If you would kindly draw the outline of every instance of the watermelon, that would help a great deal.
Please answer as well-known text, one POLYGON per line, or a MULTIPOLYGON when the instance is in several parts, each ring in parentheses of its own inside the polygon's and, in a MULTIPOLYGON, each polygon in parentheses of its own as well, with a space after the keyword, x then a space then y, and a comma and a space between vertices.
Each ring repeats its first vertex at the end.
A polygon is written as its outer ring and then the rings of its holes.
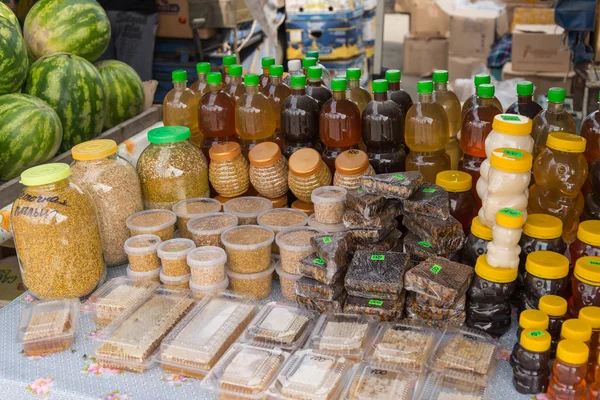
POLYGON ((21 32, 21 27, 19 23, 18 19, 14 12, 5 4, 0 1, 0 17, 3 17, 9 20, 10 23, 20 32, 21 32))
POLYGON ((134 69, 122 62, 114 60, 100 61, 96 66, 102 78, 106 99, 106 119, 104 125, 104 129, 109 129, 137 115, 143 111, 144 107, 144 88, 141 79, 134 69))
POLYGON ((61 152, 67 151, 75 145, 93 138, 101 133, 106 113, 105 108, 105 96, 101 77, 98 71, 91 63, 80 57, 65 53, 60 53, 42 58, 33 63, 29 71, 23 91, 27 94, 38 97, 48 103, 57 113, 60 118, 63 128, 63 140, 60 148, 61 152))
POLYGON ((40 99, 26 94, 9 94, 0 97, 0 151, 0 180, 9 180, 19 175, 23 170, 50 160, 58 151, 62 138, 62 125, 56 112, 46 103, 40 99))
POLYGON ((35 4, 26 17, 24 27, 24 37, 28 50, 35 59, 61 52, 65 52, 77 55, 93 62, 103 54, 109 44, 111 32, 110 22, 102 6, 96 0, 40 0, 35 4))
POLYGON ((0 16, 0 95, 19 92, 27 75, 27 71, 29 64, 25 44, 19 30, 6 18, 0 16))

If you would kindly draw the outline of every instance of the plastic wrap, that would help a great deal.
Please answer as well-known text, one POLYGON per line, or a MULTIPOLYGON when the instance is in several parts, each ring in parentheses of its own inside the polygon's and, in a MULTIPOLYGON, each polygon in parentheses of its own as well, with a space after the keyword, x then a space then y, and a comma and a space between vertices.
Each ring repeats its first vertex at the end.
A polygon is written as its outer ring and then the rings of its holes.
POLYGON ((402 204, 398 201, 390 201, 386 203, 386 208, 380 213, 370 218, 366 218, 359 213, 354 211, 346 211, 343 216, 343 223, 346 228, 353 229, 387 229, 395 218, 401 215, 402 211, 402 204))
POLYGON ((327 301, 316 299, 307 298, 302 296, 296 296, 296 301, 302 308, 313 311, 317 311, 320 313, 329 312, 342 312, 344 304, 347 298, 347 293, 343 292, 338 298, 331 301, 327 301))
POLYGON ((361 179, 361 189, 368 193, 384 196, 390 198, 394 198, 403 200, 409 198, 423 182, 423 177, 421 173, 416 171, 403 172, 363 176, 361 179))
POLYGON ((447 308, 436 307, 419 303, 415 301, 415 293, 409 293, 406 303, 406 307, 407 313, 414 314, 423 319, 436 320, 441 320, 459 325, 465 324, 466 316, 466 312, 464 311, 447 308))
POLYGON ((450 216, 445 220, 424 216, 417 216, 405 212, 403 222, 406 228, 422 240, 428 242, 436 253, 441 254, 448 254, 460 250, 462 247, 465 237, 462 225, 454 217, 450 216))
POLYGON ((437 372, 430 372, 426 377, 420 397, 421 400, 484 400, 488 399, 486 387, 481 385, 480 382, 473 381, 472 377, 467 374, 463 374, 454 372, 441 373, 437 372))
POLYGON ((380 252, 385 251, 389 251, 396 246, 397 242, 402 237, 402 232, 396 228, 391 231, 381 240, 377 242, 370 244, 365 244, 359 243, 355 244, 355 250, 378 251, 380 252))
POLYGON ((344 312, 349 313, 365 314, 369 315, 376 316, 383 321, 390 321, 399 319, 403 316, 406 292, 402 291, 396 300, 384 300, 352 296, 349 295, 344 305, 344 312))
POLYGON ((345 400, 411 400, 419 376, 404 369, 386 368, 366 363, 362 363, 355 367, 348 382, 346 390, 341 398, 345 400))
POLYGON ((405 309, 405 320, 409 321, 440 330, 443 330, 449 327, 459 327, 461 326, 454 323, 449 321, 439 320, 424 319, 409 310, 405 309))
POLYGON ((392 219, 390 224, 384 229, 358 229, 352 230, 348 232, 355 244, 372 244, 378 242, 382 240, 392 231, 398 227, 398 222, 396 219, 392 219))
POLYGON ((339 297, 344 291, 344 283, 343 279, 339 279, 328 285, 306 277, 301 277, 296 283, 296 295, 307 298, 327 301, 331 301, 339 297))
POLYGON ((300 260, 299 269, 300 274, 307 277, 328 285, 339 280, 344 273, 345 269, 341 270, 338 270, 336 264, 331 268, 327 265, 324 259, 320 258, 316 252, 300 260))
POLYGON ((412 233, 408 233, 405 237, 403 243, 404 252, 410 255, 411 260, 415 262, 421 262, 431 257, 434 257, 438 255, 432 248, 430 243, 422 240, 412 233))
POLYGON ((403 288, 403 277, 410 261, 406 254, 393 252, 381 252, 357 251, 354 256, 349 266, 345 279, 345 283, 346 289, 350 295, 354 296, 387 300, 397 300, 399 295, 403 288))
POLYGON ((404 213, 422 215, 445 220, 450 216, 450 202, 448 192, 440 186, 428 183, 423 183, 411 197, 403 201, 404 213))
POLYGON ((455 302, 452 304, 445 303, 427 295, 424 295, 419 293, 415 293, 415 301, 420 304, 433 307, 448 308, 453 309, 459 311, 464 311, 466 306, 466 294, 457 298, 455 302))
POLYGON ((346 198, 346 210, 356 212, 366 218, 371 218, 376 216, 382 212, 386 207, 387 199, 382 196, 367 193, 361 189, 353 191, 348 191, 346 198))
POLYGON ((339 271, 343 270, 346 268, 348 261, 348 253, 353 250, 352 236, 347 233, 343 232, 339 233, 313 236, 311 239, 311 244, 321 259, 323 259, 327 267, 327 276, 332 277, 339 271))

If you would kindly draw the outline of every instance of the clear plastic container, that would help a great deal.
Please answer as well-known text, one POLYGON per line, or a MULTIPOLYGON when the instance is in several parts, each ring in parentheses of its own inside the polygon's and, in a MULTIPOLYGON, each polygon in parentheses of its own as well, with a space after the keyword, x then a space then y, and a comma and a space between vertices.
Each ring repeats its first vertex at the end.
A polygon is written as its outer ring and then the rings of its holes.
POLYGON ((346 400, 411 400, 418 380, 417 375, 401 368, 397 369, 391 368, 384 368, 367 363, 361 363, 354 368, 347 383, 345 392, 342 394, 341 399, 346 400))
POLYGON ((227 256, 225 252, 222 248, 215 246, 204 246, 190 251, 187 256, 187 263, 191 270, 191 281, 198 286, 205 286, 216 285, 222 282, 225 278, 225 265, 227 261, 227 256))
POLYGON ((204 286, 195 284, 191 279, 189 285, 194 298, 200 299, 226 291, 229 285, 229 280, 227 275, 224 280, 214 285, 208 285, 204 286))
POLYGON ((250 182, 249 177, 249 164, 241 153, 241 145, 235 142, 225 142, 216 144, 209 150, 210 163, 209 168, 209 180, 216 192, 225 197, 234 197, 242 195, 248 190, 250 182))
POLYGON ((256 313, 257 307, 240 298, 226 293, 219 296, 206 298, 193 308, 178 325, 162 342, 158 359, 162 368, 168 372, 200 378, 204 378, 227 350, 246 328, 256 313))
POLYGON ((221 204, 218 200, 207 198, 195 198, 191 199, 187 199, 177 203, 172 207, 177 216, 177 226, 181 237, 191 239, 191 235, 187 229, 187 223, 193 218, 211 213, 216 213, 221 211, 221 204))
POLYGON ((28 303, 25 307, 22 312, 17 335, 17 343, 22 345, 26 356, 33 356, 58 352, 65 350, 74 343, 79 324, 80 303, 78 299, 68 299, 64 300, 58 300, 28 303))
MULTIPOLYGON (((298 210, 286 208, 274 208, 274 209, 266 211, 259 215, 257 219, 258 225, 270 228, 276 236, 280 232, 285 229, 304 226, 308 223, 308 216, 305 212, 298 210)), ((275 242, 272 247, 272 252, 275 254, 279 254, 279 247, 275 242)))
POLYGON ((324 186, 316 189, 311 193, 311 200, 314 205, 314 214, 317 222, 327 224, 337 224, 341 222, 344 214, 347 190, 343 188, 334 186, 324 186))
POLYGON ((161 269, 160 267, 154 270, 149 271, 145 272, 138 272, 134 271, 127 265, 126 271, 127 277, 137 283, 148 282, 148 281, 155 282, 160 282, 160 273, 161 269))
POLYGON ((296 284, 298 280, 302 278, 302 275, 292 274, 287 273, 282 270, 281 266, 275 269, 279 278, 281 290, 282 295, 286 300, 296 302, 296 284))
POLYGON ((323 231, 330 234, 338 232, 344 232, 349 230, 343 223, 331 224, 324 224, 317 221, 315 215, 313 214, 308 217, 308 225, 313 228, 323 231))
POLYGON ((161 270, 160 276, 160 280, 165 288, 171 290, 185 290, 189 289, 189 285, 190 279, 191 274, 187 274, 182 276, 173 276, 165 275, 161 270))
POLYGON ((228 229, 221 234, 221 241, 227 253, 228 259, 228 266, 231 272, 245 274, 249 274, 261 272, 269 268, 271 264, 271 245, 274 239, 273 231, 266 227, 251 225, 242 225, 228 229))
POLYGON ((322 186, 327 186, 331 184, 332 180, 331 171, 325 164, 321 158, 321 156, 316 150, 308 148, 304 148, 293 153, 289 160, 289 169, 288 182, 289 188, 298 199, 303 202, 311 203, 311 195, 314 190, 322 186))
POLYGON ((169 210, 154 209, 152 210, 147 210, 136 213, 127 218, 126 223, 133 236, 145 234, 151 234, 159 236, 162 241, 165 241, 174 238, 176 219, 176 214, 169 210))
POLYGON ((299 274, 299 262, 305 257, 311 254, 313 250, 310 239, 317 235, 325 234, 325 232, 309 227, 300 227, 296 228, 289 228, 278 233, 275 241, 280 250, 281 262, 281 270, 289 274, 299 274))
POLYGON ((286 158, 283 156, 279 147, 275 142, 265 142, 258 144, 250 150, 248 156, 250 164, 249 174, 252 185, 259 194, 267 198, 275 198, 286 194, 288 190, 288 167, 286 158))
POLYGON ((421 400, 485 400, 489 398, 486 385, 481 385, 481 383, 473 380, 471 375, 451 371, 443 372, 438 372, 432 371, 425 378, 419 398, 421 400))
POLYGON ((273 208, 272 202, 265 198, 261 197, 243 196, 245 197, 240 197, 227 201, 224 206, 224 212, 232 214, 238 217, 238 221, 239 225, 256 225, 258 216, 265 211, 273 208))
POLYGON ((190 268, 187 263, 187 254, 196 247, 193 241, 189 239, 171 239, 160 244, 157 252, 158 256, 161 260, 162 268, 162 272, 165 276, 180 277, 190 273, 190 268))
POLYGON ((273 274, 276 267, 275 262, 271 267, 261 272, 245 274, 241 273, 236 273, 226 268, 226 273, 229 279, 232 292, 248 296, 251 300, 261 300, 266 298, 270 295, 272 286, 273 274))
POLYGON ((210 246, 216 246, 223 247, 220 239, 222 233, 228 229, 238 225, 238 219, 235 215, 227 213, 212 213, 204 216, 193 218, 188 222, 187 227, 192 239, 197 247, 210 246))
POLYGON ((129 260, 129 270, 136 272, 144 272, 153 271, 161 267, 161 264, 158 255, 158 249, 161 243, 161 240, 158 236, 150 234, 144 234, 131 237, 125 243, 124 248, 129 260))

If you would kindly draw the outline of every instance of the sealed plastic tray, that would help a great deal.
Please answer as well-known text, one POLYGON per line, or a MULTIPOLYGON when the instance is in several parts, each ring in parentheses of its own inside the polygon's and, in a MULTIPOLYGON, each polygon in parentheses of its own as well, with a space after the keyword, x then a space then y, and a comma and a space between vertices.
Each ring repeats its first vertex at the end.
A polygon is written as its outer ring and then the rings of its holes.
POLYGON ((485 384, 481 386, 480 382, 475 381, 467 374, 463 374, 454 372, 442 373, 432 371, 426 377, 422 388, 418 398, 422 400, 485 400, 489 399, 485 384))
POLYGON ((348 297, 344 305, 344 313, 352 313, 365 314, 375 316, 384 321, 391 321, 401 318, 404 310, 406 292, 402 291, 396 300, 386 300, 363 298, 365 297, 348 296, 348 297))
POLYGON ((361 363, 354 368, 351 374, 341 399, 346 400, 411 400, 419 377, 414 373, 401 368, 380 367, 366 363, 361 363))
POLYGON ((328 273, 328 277, 333 277, 337 272, 345 269, 348 262, 348 253, 353 250, 352 236, 348 233, 336 233, 334 234, 318 235, 311 238, 311 244, 320 258, 324 260, 327 266, 328 273))
POLYGON ((366 218, 371 218, 377 216, 385 209, 387 201, 385 197, 367 193, 361 189, 354 191, 348 191, 346 198, 346 206, 347 210, 356 212, 366 218))
POLYGON ((368 193, 404 200, 411 196, 423 182, 423 177, 420 172, 412 171, 393 173, 381 174, 361 177, 361 189, 368 193))
POLYGON ((342 276, 346 268, 339 270, 337 264, 335 264, 330 268, 322 258, 316 253, 312 253, 312 254, 302 259, 299 265, 299 271, 301 275, 314 279, 325 284, 331 284, 339 280, 342 276))
POLYGON ((464 324, 466 317, 466 313, 464 310, 460 310, 449 308, 436 307, 434 306, 418 303, 415 299, 415 293, 411 291, 406 302, 406 307, 407 313, 415 314, 424 319, 435 320, 441 320, 454 323, 458 325, 464 324))
POLYGON ((339 279, 328 285, 307 277, 301 277, 296 283, 296 294, 303 297, 320 300, 331 301, 339 297, 344 291, 344 284, 343 279, 339 279))
POLYGON ((393 219, 391 223, 386 228, 382 229, 355 229, 348 232, 351 236, 352 240, 357 244, 372 244, 380 241, 384 239, 389 233, 398 228, 398 223, 397 219, 393 219))
POLYGON ((390 251, 395 246, 402 235, 401 231, 397 229, 393 229, 381 240, 377 242, 373 243, 366 244, 358 243, 355 244, 355 250, 380 251, 390 251))
POLYGON ((456 220, 453 216, 449 216, 446 220, 420 215, 418 216, 405 212, 403 222, 406 228, 422 240, 428 242, 436 253, 441 254, 449 254, 462 248, 465 238, 462 224, 456 220))
POLYGON ((386 203, 386 208, 379 214, 370 218, 363 217, 360 213, 352 211, 345 211, 343 218, 343 223, 346 228, 353 229, 387 229, 392 222, 392 220, 401 215, 402 211, 402 206, 400 202, 391 200, 386 203))
POLYGON ((369 298, 376 298, 386 300, 397 300, 398 296, 403 288, 403 279, 405 271, 407 270, 410 262, 409 258, 406 254, 394 252, 386 252, 356 251, 349 266, 345 279, 345 287, 349 294, 355 296, 369 298))
POLYGON ((158 358, 162 368, 172 373, 179 373, 198 378, 203 378, 217 362, 220 358, 242 333, 256 314, 256 306, 252 305, 241 297, 230 294, 222 294, 214 297, 208 297, 195 307, 165 339, 162 343, 158 358))
POLYGON ((403 201, 404 211, 409 214, 416 214, 446 220, 449 216, 450 208, 450 204, 448 192, 440 186, 428 183, 423 183, 411 197, 403 201))
POLYGON ((327 301, 318 299, 313 299, 300 296, 296 296, 296 301, 302 308, 313 311, 318 311, 319 313, 330 312, 342 312, 345 303, 347 298, 347 293, 343 292, 340 297, 331 301, 327 301))

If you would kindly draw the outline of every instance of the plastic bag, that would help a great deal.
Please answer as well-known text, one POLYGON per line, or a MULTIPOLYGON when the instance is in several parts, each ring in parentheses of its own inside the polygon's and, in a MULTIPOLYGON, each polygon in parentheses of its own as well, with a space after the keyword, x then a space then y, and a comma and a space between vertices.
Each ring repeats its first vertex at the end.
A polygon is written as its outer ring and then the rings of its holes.
POLYGON ((297 296, 296 300, 299 305, 304 308, 309 310, 316 311, 323 313, 328 311, 335 312, 342 312, 342 309, 347 297, 346 292, 343 292, 340 297, 331 301, 327 301, 318 299, 314 299, 301 296, 297 296))
POLYGON ((392 230, 397 229, 398 225, 398 221, 395 219, 393 219, 391 224, 387 227, 383 229, 355 229, 348 232, 355 244, 355 246, 359 244, 372 244, 380 241, 388 235, 392 230))
POLYGON ((344 292, 344 285, 341 279, 329 285, 327 285, 310 278, 302 277, 296 283, 296 295, 307 298, 327 301, 331 301, 339 297, 344 292))
POLYGON ((350 295, 359 297, 389 300, 397 300, 403 288, 403 277, 408 265, 410 261, 408 255, 401 253, 389 252, 357 251, 354 256, 349 266, 345 279, 345 283, 346 289, 350 295))
POLYGON ((462 224, 450 215, 447 220, 443 220, 425 216, 417 216, 405 212, 403 222, 406 228, 422 240, 428 242, 437 254, 449 254, 462 248, 465 238, 462 224))
POLYGON ((405 214, 417 214, 445 220, 448 219, 450 210, 450 204, 448 192, 446 190, 439 186, 428 183, 424 183, 411 197, 403 201, 403 206, 405 214))
POLYGON ((348 296, 344 306, 344 312, 364 314, 377 316, 383 321, 389 321, 396 320, 401 318, 404 310, 406 292, 402 291, 397 300, 388 300, 372 299, 354 296, 348 296))
POLYGON ((421 173, 416 171, 406 171, 408 172, 381 174, 361 177, 361 189, 368 193, 401 200, 409 198, 423 182, 423 177, 421 173))
POLYGON ((436 307, 424 304, 418 303, 415 298, 415 293, 409 293, 406 303, 406 308, 423 319, 438 320, 442 320, 462 325, 466 319, 466 312, 463 310, 458 310, 450 308, 446 308, 436 307))
POLYGON ((396 244, 401 237, 402 233, 399 229, 394 229, 380 241, 373 243, 366 244, 358 243, 356 245, 356 251, 362 250, 369 251, 390 251, 396 244))
POLYGON ((352 236, 346 232, 332 234, 318 235, 311 238, 311 244, 319 256, 325 263, 327 270, 327 276, 329 282, 338 271, 346 270, 345 269, 348 263, 348 256, 349 252, 353 251, 353 247, 352 236))
POLYGON ((415 301, 420 304, 433 307, 448 308, 453 309, 459 311, 464 311, 466 306, 466 294, 460 297, 452 304, 448 305, 448 303, 444 303, 434 298, 419 293, 415 293, 415 301))
POLYGON ((367 193, 364 190, 360 189, 355 191, 348 191, 346 198, 346 208, 347 210, 356 212, 366 218, 371 218, 381 213, 385 209, 387 201, 385 197, 367 193))
POLYGON ((370 218, 366 218, 358 212, 350 211, 346 211, 343 216, 343 223, 346 228, 353 229, 384 229, 388 228, 395 218, 401 215, 402 211, 402 206, 400 202, 396 200, 391 200, 386 203, 386 208, 380 213, 370 218))

